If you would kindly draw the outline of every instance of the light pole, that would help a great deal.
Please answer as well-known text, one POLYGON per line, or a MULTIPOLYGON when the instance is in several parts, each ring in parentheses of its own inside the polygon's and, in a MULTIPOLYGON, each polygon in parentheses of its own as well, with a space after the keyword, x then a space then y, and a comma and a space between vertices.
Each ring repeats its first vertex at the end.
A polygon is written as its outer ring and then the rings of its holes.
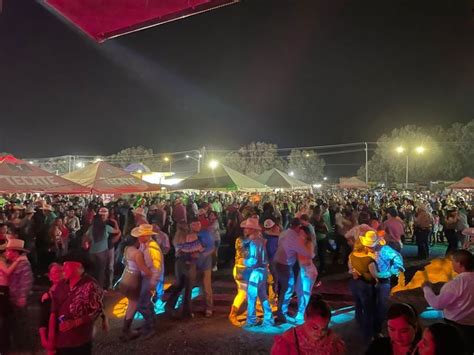
MULTIPOLYGON (((399 146, 396 148, 396 152, 399 154, 407 153, 406 154, 406 161, 405 188, 408 189, 408 184, 409 160, 409 153, 407 149, 406 150, 403 146, 399 146)), ((416 154, 422 154, 424 153, 426 149, 422 146, 418 146, 414 150, 416 154)))
POLYGON ((164 161, 167 162, 169 162, 169 172, 171 172, 171 166, 172 162, 170 158, 168 157, 164 157, 164 161))
POLYGON ((185 159, 192 159, 196 161, 197 161, 197 172, 199 175, 201 168, 201 162, 202 154, 199 153, 197 158, 189 155, 184 156, 187 158, 185 159))

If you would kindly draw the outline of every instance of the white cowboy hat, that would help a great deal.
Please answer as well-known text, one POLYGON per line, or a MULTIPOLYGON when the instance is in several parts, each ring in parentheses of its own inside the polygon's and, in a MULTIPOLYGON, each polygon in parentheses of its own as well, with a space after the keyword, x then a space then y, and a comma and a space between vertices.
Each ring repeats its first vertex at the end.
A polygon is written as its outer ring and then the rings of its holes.
POLYGON ((29 252, 29 250, 25 249, 24 246, 24 241, 20 239, 9 239, 6 245, 6 250, 16 250, 25 252, 29 252))
POLYGON ((241 228, 245 228, 257 230, 261 230, 258 219, 253 217, 250 217, 241 223, 240 226, 241 228))
POLYGON ((474 236, 474 227, 470 227, 472 228, 466 228, 463 230, 462 231, 462 235, 472 237, 474 236))
POLYGON ((375 247, 381 240, 381 239, 374 230, 369 230, 364 234, 359 236, 359 238, 361 242, 362 245, 368 247, 375 247))
POLYGON ((265 229, 269 229, 273 227, 274 225, 275 227, 275 223, 274 221, 270 219, 266 219, 264 222, 264 225, 263 225, 265 229))
POLYGON ((144 224, 132 229, 131 234, 134 237, 146 236, 150 236, 158 234, 153 230, 153 226, 149 224, 144 224))

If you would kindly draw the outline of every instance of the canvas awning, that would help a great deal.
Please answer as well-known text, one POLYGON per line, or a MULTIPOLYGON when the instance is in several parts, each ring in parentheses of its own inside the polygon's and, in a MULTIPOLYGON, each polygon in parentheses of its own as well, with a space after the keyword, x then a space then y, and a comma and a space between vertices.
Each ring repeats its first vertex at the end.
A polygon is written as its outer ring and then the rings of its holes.
POLYGON ((457 182, 453 184, 448 186, 449 189, 474 189, 474 178, 468 177, 464 177, 464 178, 457 182))
POLYGON ((46 7, 66 20, 98 42, 102 42, 108 39, 186 17, 238 2, 238 0, 41 0, 46 7))
POLYGON ((311 187, 310 185, 295 178, 275 168, 273 168, 263 173, 256 178, 256 180, 268 186, 273 188, 290 189, 310 189, 311 187))
POLYGON ((134 176, 123 170, 103 161, 101 161, 88 165, 83 168, 64 175, 63 176, 64 178, 86 187, 90 193, 105 194, 115 194, 142 193, 156 191, 160 191, 160 186, 155 184, 148 183, 134 176))
POLYGON ((340 178, 340 182, 338 186, 339 188, 344 189, 368 189, 368 185, 364 182, 356 177, 353 177, 349 178, 340 178))
POLYGON ((206 169, 200 173, 184 180, 179 184, 177 185, 177 189, 184 190, 188 189, 203 190, 244 191, 253 192, 260 192, 271 191, 271 189, 263 184, 235 170, 223 165, 219 165, 216 169, 206 169))
POLYGON ((87 194, 89 189, 46 171, 24 161, 17 159, 11 155, 0 157, 0 193, 33 193, 56 194, 87 194))

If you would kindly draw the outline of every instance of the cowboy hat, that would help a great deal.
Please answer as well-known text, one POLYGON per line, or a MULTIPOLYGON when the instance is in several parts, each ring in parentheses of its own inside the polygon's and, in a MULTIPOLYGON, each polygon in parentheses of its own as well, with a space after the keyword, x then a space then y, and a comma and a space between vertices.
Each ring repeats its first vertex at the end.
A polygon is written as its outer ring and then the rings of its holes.
POLYGON ((139 207, 140 208, 137 208, 132 212, 136 215, 140 215, 144 217, 146 217, 146 214, 143 208, 139 207))
POLYGON ((257 230, 261 230, 258 219, 253 217, 250 217, 241 223, 240 226, 241 228, 245 228, 257 230))
POLYGON ((153 205, 155 204, 151 205, 149 208, 149 211, 157 210, 158 209, 157 205, 153 205))
POLYGON ((153 230, 153 226, 149 224, 143 224, 139 226, 133 229, 132 228, 131 234, 132 236, 137 238, 141 236, 150 236, 158 234, 153 230))
POLYGON ((13 205, 13 210, 24 210, 25 208, 25 206, 23 205, 15 205, 14 207, 13 205))
POLYGON ((29 252, 29 250, 25 249, 24 246, 25 242, 23 240, 19 239, 9 239, 6 245, 6 250, 16 250, 24 252, 29 252))
POLYGON ((470 228, 466 228, 463 230, 462 231, 462 235, 472 237, 474 236, 474 227, 470 228))
POLYGON ((374 247, 378 244, 380 243, 381 239, 374 230, 369 230, 364 234, 359 236, 362 245, 368 247, 374 247))
POLYGON ((273 227, 274 225, 275 227, 275 223, 274 221, 270 219, 266 219, 264 222, 264 225, 263 225, 265 229, 269 229, 273 227))
POLYGON ((53 211, 53 207, 50 205, 46 203, 44 204, 39 208, 46 211, 53 211))

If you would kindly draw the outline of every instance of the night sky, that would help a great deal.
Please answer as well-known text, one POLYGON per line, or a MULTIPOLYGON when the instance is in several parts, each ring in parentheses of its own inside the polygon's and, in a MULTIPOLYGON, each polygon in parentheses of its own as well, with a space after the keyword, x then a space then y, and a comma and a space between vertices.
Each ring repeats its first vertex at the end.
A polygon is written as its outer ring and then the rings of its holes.
POLYGON ((143 145, 160 152, 194 149, 202 146, 232 148, 258 140, 276 143, 281 147, 303 146, 376 140, 382 133, 406 124, 430 125, 469 121, 474 118, 474 18, 470 1, 378 1, 257 0, 244 2, 135 33, 100 45, 93 42, 38 4, 30 0, 4 0, 4 8, 0 18, 0 151, 7 151, 21 157, 42 157, 69 154, 110 154, 128 146, 143 145))

